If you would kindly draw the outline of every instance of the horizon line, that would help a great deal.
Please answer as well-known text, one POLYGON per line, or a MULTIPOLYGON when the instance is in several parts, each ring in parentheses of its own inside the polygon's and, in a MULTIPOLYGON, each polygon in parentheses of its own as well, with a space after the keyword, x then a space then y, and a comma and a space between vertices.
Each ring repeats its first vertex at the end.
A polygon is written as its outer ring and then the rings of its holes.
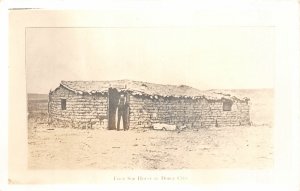
MULTIPOLYGON (((265 87, 267 88, 220 88, 204 89, 198 89, 204 91, 220 90, 272 90, 275 88, 269 88, 265 87)), ((48 94, 49 92, 47 93, 43 92, 45 93, 37 92, 26 92, 26 94, 48 94)))

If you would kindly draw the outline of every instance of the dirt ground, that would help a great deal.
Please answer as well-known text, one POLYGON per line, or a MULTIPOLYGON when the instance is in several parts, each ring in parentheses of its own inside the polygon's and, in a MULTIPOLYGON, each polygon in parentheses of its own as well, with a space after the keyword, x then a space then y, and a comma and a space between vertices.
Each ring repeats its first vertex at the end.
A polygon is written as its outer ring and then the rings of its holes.
POLYGON ((40 169, 84 169, 89 168, 93 169, 97 168, 102 169, 172 169, 223 168, 239 168, 254 169, 267 168, 273 166, 272 128, 266 125, 262 126, 229 127, 202 129, 197 131, 189 130, 178 133, 177 131, 159 131, 147 129, 141 130, 118 131, 83 129, 57 128, 52 128, 44 124, 35 124, 31 121, 29 127, 28 143, 29 147, 29 168, 40 169))

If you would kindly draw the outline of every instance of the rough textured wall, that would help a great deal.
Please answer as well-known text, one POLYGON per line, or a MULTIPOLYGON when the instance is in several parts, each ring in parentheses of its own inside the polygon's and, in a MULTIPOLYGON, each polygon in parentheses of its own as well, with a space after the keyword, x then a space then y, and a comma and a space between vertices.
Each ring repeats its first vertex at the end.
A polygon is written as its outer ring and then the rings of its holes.
POLYGON ((49 116, 53 123, 63 123, 64 126, 69 126, 73 127, 78 128, 85 126, 89 128, 107 128, 107 112, 108 104, 107 95, 95 94, 97 95, 83 95, 77 94, 61 86, 50 94, 49 107, 49 116), (62 110, 61 105, 61 99, 66 99, 66 110, 62 110))
MULTIPOLYGON (((204 99, 198 99, 194 100, 189 98, 165 98, 151 99, 145 96, 136 96, 130 95, 130 128, 150 127, 154 123, 160 123, 173 124, 179 126, 185 125, 189 128, 196 128, 216 126, 228 126, 249 125, 250 123, 249 105, 245 102, 235 100, 230 111, 223 111, 223 100, 211 101, 204 99)), ((101 128, 107 128, 108 123, 107 120, 108 100, 106 95, 99 94, 95 95, 79 95, 61 86, 50 94, 49 111, 49 115, 53 123, 63 123, 64 126, 78 127, 101 128), (62 110, 61 105, 61 99, 66 99, 66 110, 62 110)))
POLYGON ((217 126, 227 126, 248 125, 250 124, 249 109, 249 105, 245 102, 241 102, 237 101, 233 102, 232 109, 231 111, 223 111, 223 100, 213 101, 209 101, 205 99, 200 99, 196 100, 185 98, 166 98, 152 99, 142 96, 131 96, 130 101, 130 122, 131 128, 150 127, 154 123, 162 123, 173 124, 178 126, 185 125, 190 128, 195 128, 217 126))

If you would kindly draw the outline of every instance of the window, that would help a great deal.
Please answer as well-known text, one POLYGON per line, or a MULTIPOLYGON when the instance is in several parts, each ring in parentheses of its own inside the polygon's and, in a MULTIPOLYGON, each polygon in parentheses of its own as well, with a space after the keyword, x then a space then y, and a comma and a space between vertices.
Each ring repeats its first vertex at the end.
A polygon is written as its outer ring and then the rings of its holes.
POLYGON ((62 110, 66 110, 66 99, 61 99, 61 108, 62 110))
POLYGON ((223 111, 231 111, 232 107, 232 103, 233 105, 232 101, 224 101, 223 104, 223 111))

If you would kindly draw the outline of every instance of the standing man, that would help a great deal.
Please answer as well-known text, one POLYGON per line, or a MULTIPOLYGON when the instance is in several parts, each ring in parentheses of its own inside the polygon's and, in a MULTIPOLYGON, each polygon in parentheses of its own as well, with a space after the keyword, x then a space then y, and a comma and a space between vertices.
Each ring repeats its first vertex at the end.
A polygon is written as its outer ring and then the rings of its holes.
POLYGON ((128 130, 127 123, 127 108, 128 106, 126 98, 124 94, 121 94, 120 97, 118 104, 118 116, 117 127, 117 131, 121 130, 120 129, 120 122, 122 116, 123 124, 123 131, 128 130))

